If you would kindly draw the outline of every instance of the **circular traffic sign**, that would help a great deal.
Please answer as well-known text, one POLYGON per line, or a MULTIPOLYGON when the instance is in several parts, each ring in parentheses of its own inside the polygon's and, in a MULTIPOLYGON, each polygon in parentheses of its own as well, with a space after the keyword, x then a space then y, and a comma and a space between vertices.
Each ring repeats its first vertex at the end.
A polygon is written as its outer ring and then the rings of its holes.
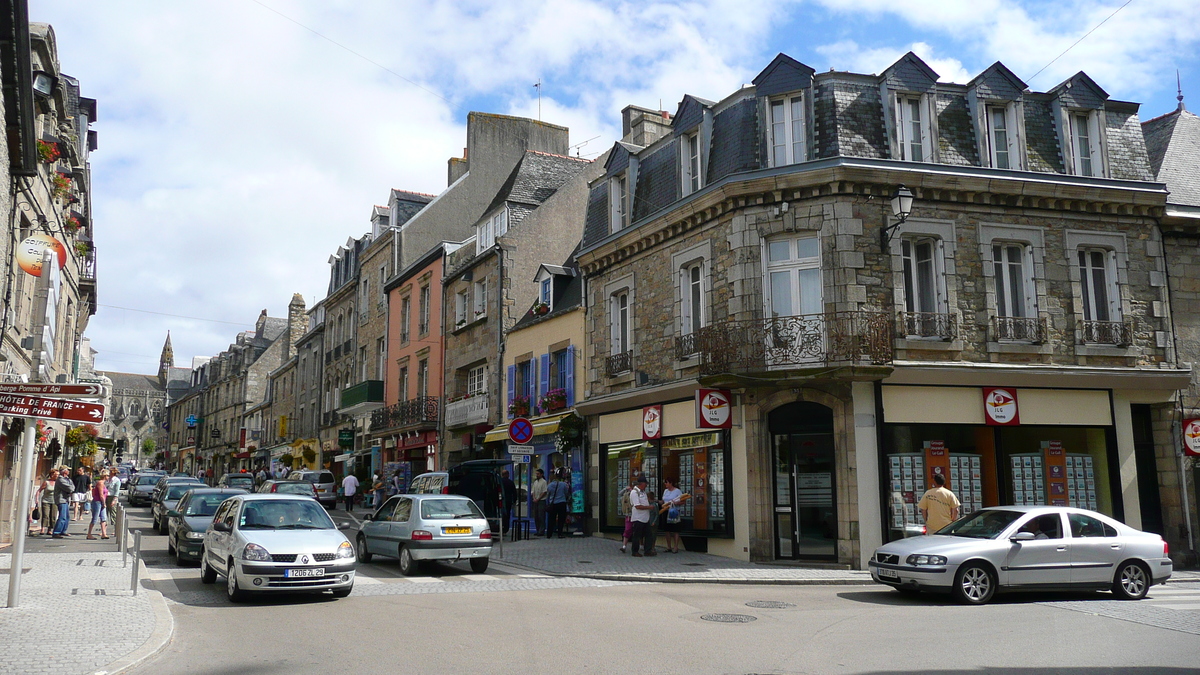
POLYGON ((524 444, 530 441, 534 434, 533 425, 527 418, 521 417, 517 417, 510 423, 509 430, 509 437, 512 442, 519 444, 524 444))

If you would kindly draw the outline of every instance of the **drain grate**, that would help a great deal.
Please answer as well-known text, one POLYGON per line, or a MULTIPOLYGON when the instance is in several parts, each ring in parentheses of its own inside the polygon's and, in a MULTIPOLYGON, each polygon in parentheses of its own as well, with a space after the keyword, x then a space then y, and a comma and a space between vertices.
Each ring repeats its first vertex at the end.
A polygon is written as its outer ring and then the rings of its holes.
POLYGON ((690 566, 701 567, 706 565, 704 563, 690 562, 689 562, 687 563, 681 563, 681 565, 686 566, 690 566))
POLYGON ((721 613, 703 614, 700 618, 706 621, 726 623, 748 623, 756 620, 756 617, 750 615, 721 613))
POLYGON ((593 564, 593 561, 587 560, 578 560, 577 563, 582 564, 593 564))
POLYGON ((795 604, 781 601, 773 601, 761 600, 759 601, 753 601, 745 603, 746 606, 754 608, 775 609, 783 609, 797 606, 795 604))

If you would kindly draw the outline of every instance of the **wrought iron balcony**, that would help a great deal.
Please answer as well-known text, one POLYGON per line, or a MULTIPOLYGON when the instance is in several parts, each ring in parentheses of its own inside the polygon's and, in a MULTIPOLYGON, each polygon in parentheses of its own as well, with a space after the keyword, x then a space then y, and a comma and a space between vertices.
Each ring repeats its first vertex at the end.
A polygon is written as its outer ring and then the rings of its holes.
POLYGON ((1036 317, 1004 317, 992 316, 992 340, 997 341, 1008 341, 1041 344, 1048 340, 1048 324, 1044 318, 1036 317))
POLYGON ((898 330, 901 337, 918 338, 936 338, 946 341, 952 340, 958 337, 957 315, 951 314, 920 312, 899 312, 899 325, 898 330))
POLYGON ((89 247, 87 253, 81 262, 79 273, 81 282, 86 283, 90 282, 94 284, 96 280, 96 250, 94 244, 89 247))
POLYGON ((690 334, 677 336, 675 341, 676 353, 675 357, 677 361, 683 361, 698 355, 699 351, 698 338, 698 333, 694 332, 690 334))
POLYGON ((890 365, 893 358, 894 321, 889 313, 862 311, 780 317, 742 321, 730 321, 702 328, 698 335, 698 345, 701 357, 701 375, 778 370, 790 370, 833 365, 890 365))
POLYGON ((439 399, 435 397, 418 397, 377 410, 372 413, 370 430, 373 432, 391 429, 396 429, 419 425, 434 425, 438 422, 439 408, 439 399))
POLYGON ((381 407, 384 399, 384 382, 380 380, 365 380, 343 390, 341 397, 341 408, 346 409, 366 405, 376 405, 381 407))
POLYGON ((1113 322, 1105 321, 1096 321, 1080 320, 1079 325, 1080 344, 1110 345, 1122 347, 1129 346, 1133 341, 1134 326, 1131 320, 1113 322))
POLYGON ((626 351, 626 352, 615 354, 607 358, 606 363, 606 373, 609 378, 618 375, 632 371, 632 351, 626 351))

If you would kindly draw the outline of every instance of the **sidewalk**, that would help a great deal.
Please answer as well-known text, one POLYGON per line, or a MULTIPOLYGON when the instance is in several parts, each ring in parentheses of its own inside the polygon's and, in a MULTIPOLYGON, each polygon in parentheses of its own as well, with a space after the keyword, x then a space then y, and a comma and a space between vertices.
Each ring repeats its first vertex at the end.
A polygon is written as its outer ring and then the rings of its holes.
POLYGON ((599 537, 569 537, 565 539, 536 538, 515 542, 503 541, 503 557, 495 547, 491 559, 496 563, 557 576, 569 576, 621 581, 746 584, 839 585, 862 585, 874 583, 867 571, 807 568, 782 565, 750 563, 712 555, 682 551, 677 554, 665 553, 660 547, 658 556, 637 558, 619 552, 620 542, 599 537))
MULTIPOLYGON (((0 549, 0 673, 26 674, 43 673, 58 675, 106 673, 116 675, 157 652, 171 640, 172 618, 165 600, 159 592, 141 587, 135 597, 130 589, 132 554, 124 567, 115 539, 86 541, 86 525, 73 521, 67 532, 75 536, 56 540, 45 536, 26 539, 19 608, 6 609, 12 548, 0 549)), ((141 580, 147 579, 144 564, 140 572, 141 580)))

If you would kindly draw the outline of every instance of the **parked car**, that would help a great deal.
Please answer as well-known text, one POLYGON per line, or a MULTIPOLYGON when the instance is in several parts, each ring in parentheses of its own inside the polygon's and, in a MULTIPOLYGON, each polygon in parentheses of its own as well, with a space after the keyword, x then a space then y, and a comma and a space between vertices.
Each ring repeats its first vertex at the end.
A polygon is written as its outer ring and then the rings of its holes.
POLYGON ((167 511, 168 553, 175 556, 177 564, 182 564, 186 561, 199 561, 203 546, 203 539, 219 506, 224 500, 236 495, 247 494, 247 490, 236 488, 211 488, 195 487, 187 490, 174 508, 167 511))
POLYGON ((134 476, 132 484, 127 491, 127 501, 130 506, 148 505, 162 474, 140 472, 134 476))
POLYGON ((327 470, 300 470, 289 473, 288 480, 303 480, 313 484, 318 500, 324 505, 331 507, 336 506, 337 496, 337 485, 333 473, 327 470))
POLYGON ((198 482, 179 482, 165 485, 162 489, 155 492, 151 505, 151 514, 154 529, 160 534, 164 535, 168 533, 167 515, 168 511, 173 510, 184 494, 193 489, 207 487, 203 484, 198 482))
POLYGON ((417 494, 391 496, 375 513, 366 515, 356 538, 359 560, 369 563, 374 555, 397 556, 401 573, 407 576, 414 574, 420 561, 433 560, 452 562, 468 560, 474 573, 483 573, 488 567, 492 543, 490 525, 473 499, 459 495, 417 494))
POLYGON ((204 538, 201 559, 201 581, 206 584, 214 583, 218 575, 225 576, 227 593, 231 601, 240 602, 251 592, 323 592, 330 589, 335 597, 347 597, 353 589, 356 561, 354 547, 316 500, 297 495, 256 493, 234 496, 221 503, 204 538))
POLYGON ((317 499, 317 494, 313 484, 302 480, 276 480, 272 479, 264 482, 257 490, 258 493, 279 493, 297 495, 301 495, 317 499))
POLYGON ((954 522, 934 534, 893 541, 877 549, 868 564, 874 580, 907 592, 928 591, 952 592, 962 603, 983 604, 991 600, 996 592, 1058 589, 1110 590, 1121 599, 1143 599, 1151 586, 1168 580, 1173 570, 1166 542, 1157 534, 1142 532, 1099 513, 1075 508, 1040 506, 986 507, 954 522))
POLYGON ((255 491, 255 479, 253 474, 247 473, 226 473, 221 476, 215 487, 225 487, 238 488, 250 491, 255 491))

